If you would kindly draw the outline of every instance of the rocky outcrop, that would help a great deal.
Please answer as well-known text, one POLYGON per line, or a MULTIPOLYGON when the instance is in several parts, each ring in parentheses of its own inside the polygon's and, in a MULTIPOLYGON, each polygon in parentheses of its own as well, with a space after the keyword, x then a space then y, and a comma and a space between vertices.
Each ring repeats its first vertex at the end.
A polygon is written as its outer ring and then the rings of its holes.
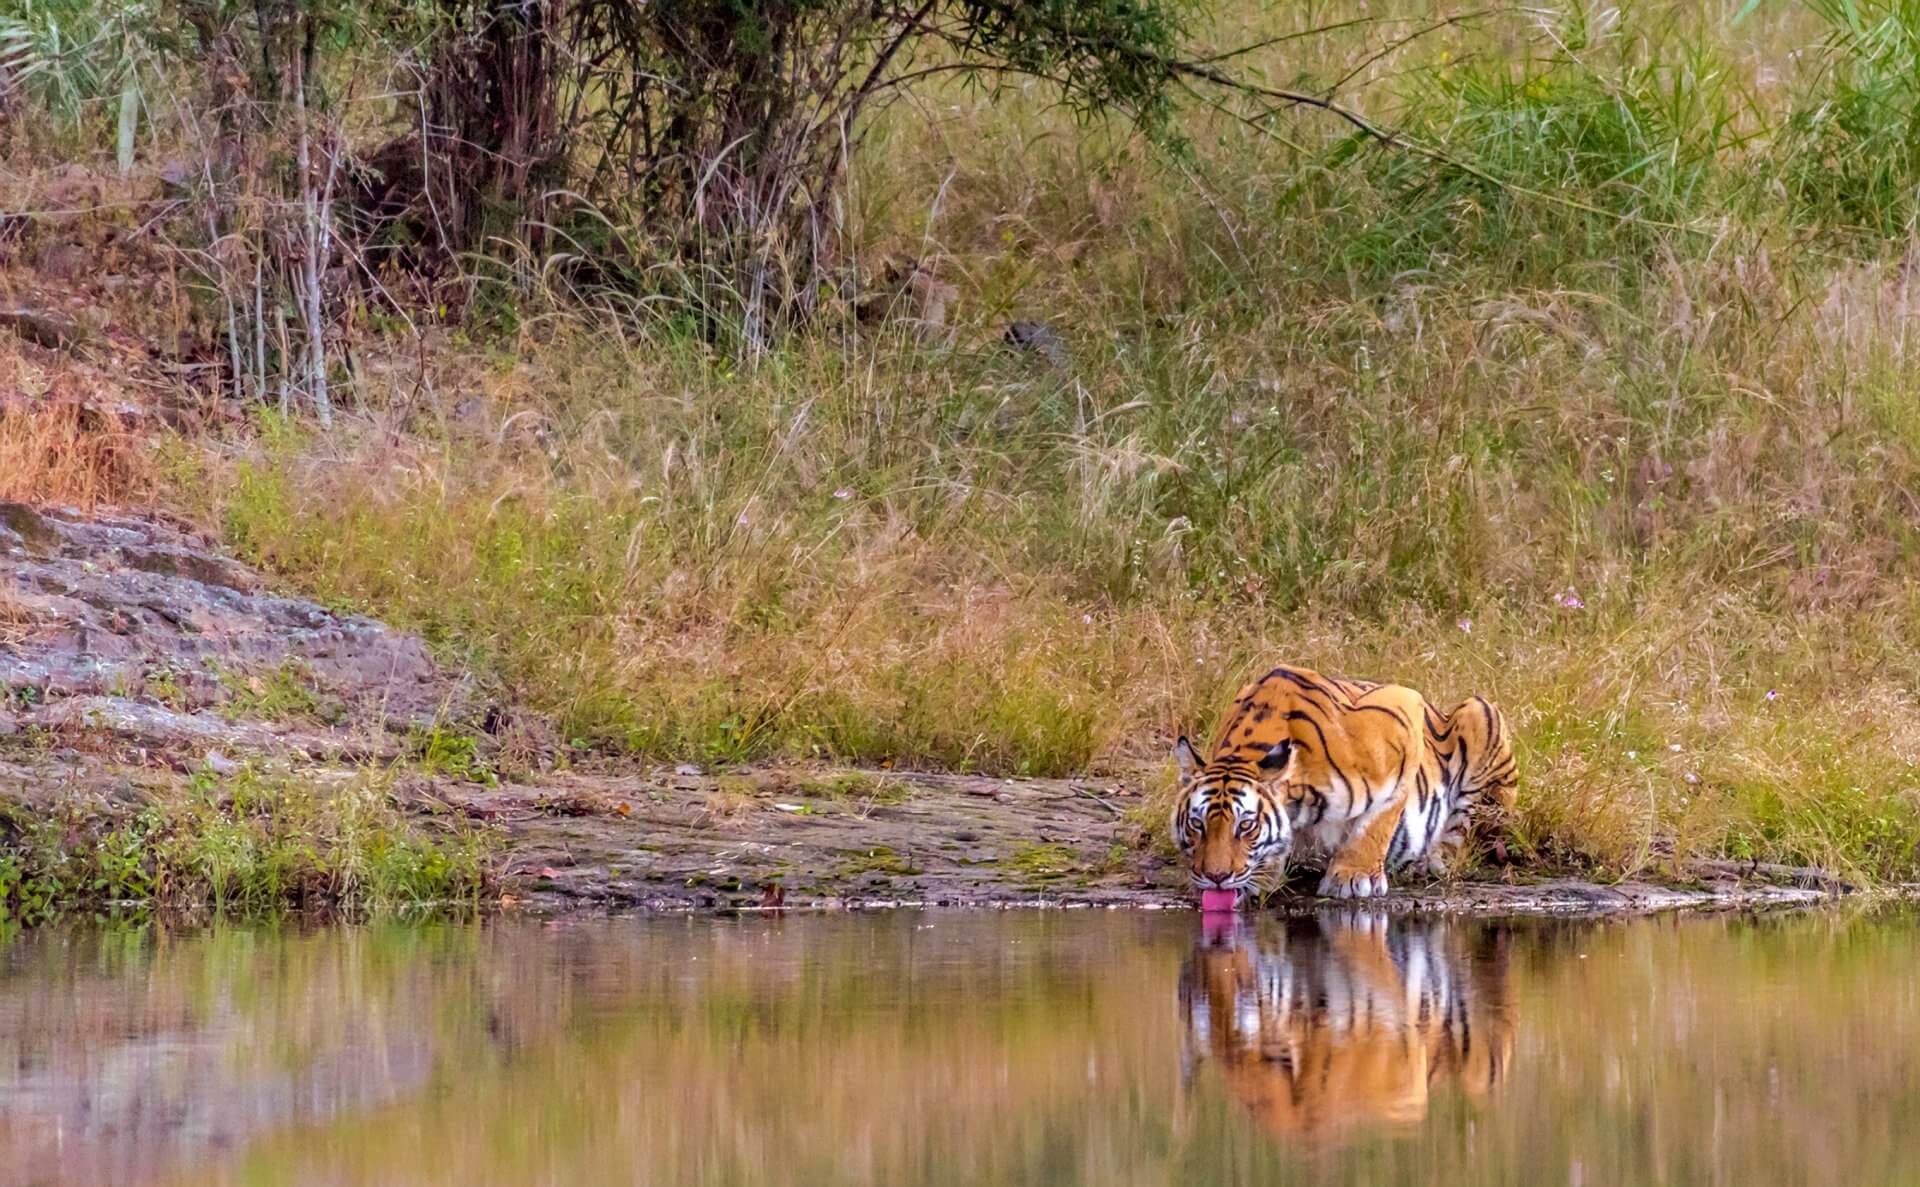
POLYGON ((343 756, 389 753, 407 729, 470 714, 472 690, 437 665, 421 640, 363 616, 339 613, 310 601, 268 593, 258 574, 189 531, 150 518, 96 516, 0 501, 0 734, 37 726, 55 732, 98 730, 148 746, 202 752, 212 747, 343 756))

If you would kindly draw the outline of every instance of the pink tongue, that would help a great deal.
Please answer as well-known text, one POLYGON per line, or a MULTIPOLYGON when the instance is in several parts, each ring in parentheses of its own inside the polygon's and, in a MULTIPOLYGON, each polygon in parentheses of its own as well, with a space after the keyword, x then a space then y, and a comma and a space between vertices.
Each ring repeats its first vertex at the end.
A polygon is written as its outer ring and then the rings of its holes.
POLYGON ((1210 889, 1201 892, 1201 909, 1205 912, 1230 912, 1236 909, 1239 895, 1237 891, 1230 889, 1210 889))

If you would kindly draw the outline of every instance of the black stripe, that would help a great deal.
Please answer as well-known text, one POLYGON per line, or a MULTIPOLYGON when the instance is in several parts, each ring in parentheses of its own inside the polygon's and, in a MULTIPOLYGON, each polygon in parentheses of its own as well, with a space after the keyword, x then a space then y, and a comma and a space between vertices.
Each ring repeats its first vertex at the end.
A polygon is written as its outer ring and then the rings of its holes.
POLYGON ((1389 716, 1405 729, 1411 730, 1411 723, 1403 712, 1390 706, 1356 704, 1345 710, 1349 714, 1356 714, 1364 712, 1379 712, 1389 716))
POLYGON ((1335 695, 1338 690, 1331 690, 1299 674, 1295 670, 1287 668, 1277 668, 1268 674, 1267 679, 1280 679, 1285 680, 1304 690, 1318 694, 1332 704, 1338 705, 1344 698, 1335 695))
POLYGON ((1337 778, 1351 788, 1353 782, 1335 760, 1332 750, 1328 745, 1324 732, 1319 722, 1310 715, 1298 709, 1288 712, 1287 721, 1301 720, 1307 722, 1314 730, 1325 755, 1327 764, 1337 778))

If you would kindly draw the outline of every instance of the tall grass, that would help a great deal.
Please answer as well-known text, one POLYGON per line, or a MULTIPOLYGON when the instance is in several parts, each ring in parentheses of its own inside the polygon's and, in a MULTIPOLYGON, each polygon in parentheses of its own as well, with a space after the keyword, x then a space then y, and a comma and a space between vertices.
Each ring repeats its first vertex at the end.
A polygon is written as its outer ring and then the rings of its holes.
MULTIPOLYGON (((1440 702, 1483 691, 1506 705, 1522 738, 1521 850, 1561 865, 1616 875, 1711 856, 1817 862, 1880 880, 1920 871, 1920 743, 1908 707, 1920 679, 1913 586, 1920 465, 1904 235, 1914 194, 1897 155, 1839 146, 1903 133, 1899 46, 1914 21, 1884 5, 1872 27, 1810 18, 1643 4, 1462 22, 1393 49, 1404 28, 1370 21, 1330 44, 1366 65, 1354 103, 1438 153, 1386 149, 1308 113, 1246 123, 1197 109, 1184 156, 1155 156, 1112 127, 1071 125, 1034 102, 987 103, 959 90, 895 110, 861 157, 847 213, 855 263, 891 249, 936 258, 964 298, 940 338, 853 325, 791 340, 751 369, 733 364, 671 318, 606 318, 530 301, 486 347, 429 340, 430 371, 365 387, 357 416, 323 437, 279 419, 224 448, 182 450, 172 498, 223 524, 235 546, 307 588, 413 626, 587 747, 723 761, 795 754, 1043 774, 1156 760, 1173 729, 1203 727, 1246 673, 1279 658, 1418 685, 1440 702), (1074 365, 1060 374, 999 348, 999 327, 1010 316, 1045 316, 1069 342, 1074 365), (1808 43, 1826 68, 1794 65, 1808 43)), ((1283 47, 1246 64, 1271 76, 1298 70, 1283 47)))

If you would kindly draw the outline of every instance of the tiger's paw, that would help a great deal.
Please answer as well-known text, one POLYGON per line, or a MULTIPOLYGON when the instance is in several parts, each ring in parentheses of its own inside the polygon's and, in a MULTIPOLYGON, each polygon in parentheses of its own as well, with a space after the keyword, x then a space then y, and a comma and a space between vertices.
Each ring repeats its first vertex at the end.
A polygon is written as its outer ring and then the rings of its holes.
POLYGON ((1384 872, 1375 872, 1329 869, 1324 876, 1316 893, 1321 897, 1340 899, 1369 898, 1387 894, 1387 880, 1384 872))

